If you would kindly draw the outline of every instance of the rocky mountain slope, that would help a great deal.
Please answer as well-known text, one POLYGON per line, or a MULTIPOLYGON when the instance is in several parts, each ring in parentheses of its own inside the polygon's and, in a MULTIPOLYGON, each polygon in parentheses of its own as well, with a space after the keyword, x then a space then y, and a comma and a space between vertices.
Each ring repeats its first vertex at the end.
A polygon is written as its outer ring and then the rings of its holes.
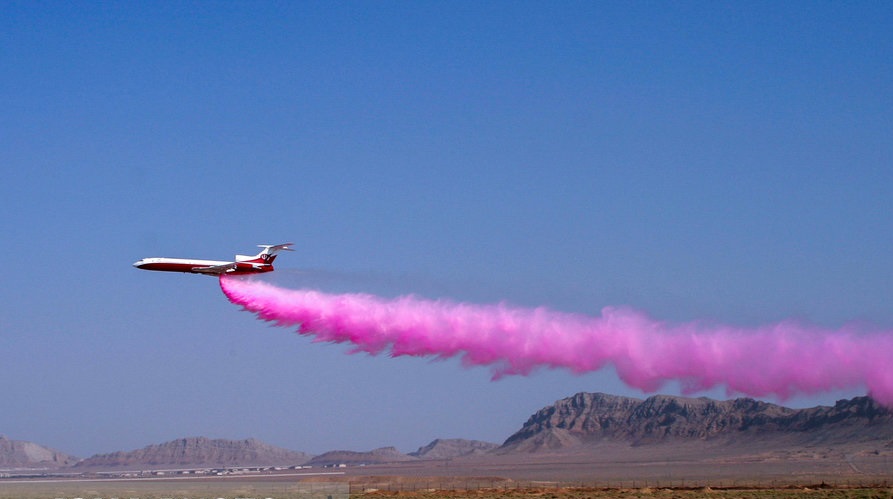
POLYGON ((500 446, 494 443, 475 440, 457 439, 435 439, 427 445, 419 448, 418 450, 408 454, 423 459, 449 459, 466 456, 484 454, 500 446))
POLYGON ((838 401, 834 406, 793 409, 745 398, 727 401, 659 395, 644 400, 596 393, 577 393, 533 414, 521 428, 501 445, 462 439, 438 439, 407 455, 389 446, 367 452, 333 451, 315 457, 277 447, 255 440, 214 440, 202 437, 184 438, 131 451, 97 455, 79 462, 76 458, 34 443, 17 441, 0 436, 0 469, 46 469, 70 467, 74 470, 155 469, 201 467, 225 467, 310 465, 314 466, 376 464, 435 459, 477 458, 489 454, 525 456, 533 453, 566 454, 615 451, 619 449, 656 449, 655 445, 670 444, 660 448, 675 452, 684 447, 698 454, 709 446, 715 454, 749 452, 778 449, 834 448, 849 455, 861 452, 893 457, 893 412, 866 397, 838 401))
POLYGON ((725 401, 659 395, 643 400, 597 393, 579 393, 542 409, 530 417, 520 430, 508 438, 497 452, 502 454, 516 452, 558 451, 599 442, 625 442, 635 446, 675 441, 748 440, 768 438, 791 445, 850 444, 857 442, 872 442, 882 446, 893 446, 893 413, 867 397, 839 401, 835 406, 794 409, 746 398, 725 401))
POLYGON ((106 454, 95 455, 76 464, 75 468, 132 469, 170 467, 221 467, 244 466, 284 466, 299 465, 304 463, 311 457, 301 452, 296 452, 273 446, 254 439, 238 440, 212 439, 204 437, 193 437, 180 439, 161 444, 152 445, 133 451, 122 451, 106 454))
POLYGON ((401 453, 395 447, 384 447, 365 452, 349 451, 339 450, 327 452, 314 457, 305 464, 318 467, 321 466, 336 466, 342 464, 350 466, 379 464, 415 460, 418 458, 401 453))
POLYGON ((0 434, 0 469, 31 468, 57 468, 69 466, 77 462, 78 458, 31 442, 12 440, 0 434))

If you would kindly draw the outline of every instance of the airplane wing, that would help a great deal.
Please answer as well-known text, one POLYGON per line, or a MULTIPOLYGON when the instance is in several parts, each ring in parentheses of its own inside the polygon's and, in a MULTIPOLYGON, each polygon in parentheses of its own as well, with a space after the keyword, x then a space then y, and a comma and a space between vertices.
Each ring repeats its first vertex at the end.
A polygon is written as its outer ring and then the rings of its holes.
POLYGON ((194 267, 190 270, 193 272, 218 275, 228 272, 237 268, 237 263, 233 262, 227 264, 211 266, 199 267, 194 267))

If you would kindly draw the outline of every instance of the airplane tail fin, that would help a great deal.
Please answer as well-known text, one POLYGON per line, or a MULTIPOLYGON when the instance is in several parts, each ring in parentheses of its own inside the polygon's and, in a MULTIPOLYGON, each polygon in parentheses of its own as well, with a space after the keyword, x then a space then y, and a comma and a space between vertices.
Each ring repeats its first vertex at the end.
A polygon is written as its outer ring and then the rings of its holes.
POLYGON ((282 243, 284 244, 270 245, 257 245, 264 249, 255 256, 237 255, 235 258, 236 262, 269 263, 272 263, 276 256, 277 252, 282 251, 296 251, 290 247, 295 243, 282 243))

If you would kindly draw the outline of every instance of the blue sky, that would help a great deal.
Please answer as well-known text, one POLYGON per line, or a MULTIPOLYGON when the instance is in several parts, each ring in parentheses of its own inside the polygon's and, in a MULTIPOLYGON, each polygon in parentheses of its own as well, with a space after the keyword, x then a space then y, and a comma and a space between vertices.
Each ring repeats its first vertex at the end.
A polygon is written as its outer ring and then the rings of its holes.
MULTIPOLYGON (((4 285, 0 287, 0 378, 4 383, 0 433, 81 455, 132 449, 185 436, 259 439, 307 453, 394 445, 408 452, 440 436, 503 441, 535 410, 581 390, 643 396, 623 386, 610 371, 581 376, 553 370, 492 382, 486 369, 463 369, 458 362, 346 355, 347 347, 317 344, 282 329, 271 328, 228 303, 211 277, 137 271, 130 263, 149 255, 225 259, 261 243, 296 242, 298 251, 279 258, 276 281, 292 286, 316 284, 350 290, 393 294, 410 292, 480 302, 500 301, 596 315, 606 305, 628 305, 669 321, 703 320, 750 326, 790 318, 830 327, 856 322, 893 329, 893 135, 893 7, 884 2, 293 2, 153 3, 9 2, 0 7, 0 148, 4 285)), ((793 405, 813 405, 865 393, 857 390, 790 400, 793 405)))

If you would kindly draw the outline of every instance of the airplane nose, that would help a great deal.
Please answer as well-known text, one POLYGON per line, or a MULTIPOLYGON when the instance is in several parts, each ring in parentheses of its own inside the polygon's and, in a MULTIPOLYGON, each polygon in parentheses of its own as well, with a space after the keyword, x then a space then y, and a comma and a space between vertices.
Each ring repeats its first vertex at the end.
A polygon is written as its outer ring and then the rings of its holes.
POLYGON ((143 262, 143 260, 138 260, 140 261, 137 261, 132 264, 133 266, 134 267, 139 268, 140 266, 143 262))

